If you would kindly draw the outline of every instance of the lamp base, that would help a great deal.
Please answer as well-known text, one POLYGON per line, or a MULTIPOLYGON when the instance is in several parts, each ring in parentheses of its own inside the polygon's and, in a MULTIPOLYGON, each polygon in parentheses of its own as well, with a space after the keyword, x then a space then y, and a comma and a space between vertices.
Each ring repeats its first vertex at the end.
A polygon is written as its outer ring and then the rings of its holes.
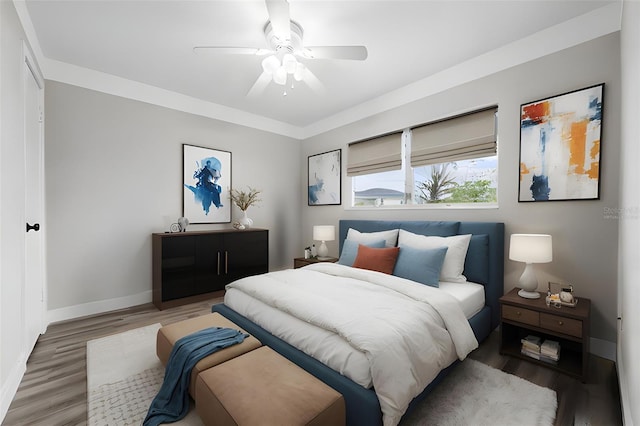
POLYGON ((518 291, 518 295, 521 297, 529 299, 536 299, 540 298, 540 293, 533 291, 529 291, 522 289, 518 291))
POLYGON ((317 255, 319 259, 328 257, 328 249, 324 241, 323 240, 317 250, 317 255))

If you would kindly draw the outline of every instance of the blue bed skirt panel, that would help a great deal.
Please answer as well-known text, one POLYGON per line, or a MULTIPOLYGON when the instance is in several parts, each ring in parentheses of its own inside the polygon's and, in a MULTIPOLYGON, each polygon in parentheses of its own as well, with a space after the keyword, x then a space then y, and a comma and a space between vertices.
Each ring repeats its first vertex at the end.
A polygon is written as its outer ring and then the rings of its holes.
MULTIPOLYGON (((375 426, 382 425, 382 415, 378 399, 374 391, 363 387, 270 333, 230 308, 223 304, 212 305, 212 312, 218 312, 251 334, 263 343, 293 362, 342 394, 345 400, 346 410, 346 424, 352 426, 375 426)), ((490 332, 488 322, 490 315, 490 309, 486 307, 469 320, 475 335, 479 342, 485 339, 490 332)), ((414 399, 407 410, 408 415, 446 376, 459 361, 455 361, 452 365, 441 371, 422 393, 414 399)))

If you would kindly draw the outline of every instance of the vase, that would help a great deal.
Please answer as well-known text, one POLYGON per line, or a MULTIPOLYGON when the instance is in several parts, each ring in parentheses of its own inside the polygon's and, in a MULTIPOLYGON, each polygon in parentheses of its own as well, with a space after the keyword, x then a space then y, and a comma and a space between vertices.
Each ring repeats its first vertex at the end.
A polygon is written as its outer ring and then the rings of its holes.
POLYGON ((253 220, 248 217, 247 215, 247 211, 245 210, 243 210, 243 216, 238 222, 246 228, 250 228, 253 224, 253 220))
POLYGON ((178 220, 178 224, 180 232, 186 232, 187 227, 189 224, 189 220, 185 217, 180 217, 178 220))

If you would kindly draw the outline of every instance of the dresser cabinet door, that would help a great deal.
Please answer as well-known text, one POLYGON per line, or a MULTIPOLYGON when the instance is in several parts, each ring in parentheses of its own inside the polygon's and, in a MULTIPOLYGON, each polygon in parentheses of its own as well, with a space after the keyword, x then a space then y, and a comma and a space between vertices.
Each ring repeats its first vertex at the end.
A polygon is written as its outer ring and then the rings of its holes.
POLYGON ((208 234, 204 235, 198 235, 196 243, 196 263, 195 284, 196 294, 201 294, 216 291, 223 290, 226 283, 224 275, 224 234, 208 234))
POLYGON ((225 274, 227 283, 244 277, 268 272, 268 231, 263 230, 261 231, 230 233, 225 235, 224 246, 225 274))
POLYGON ((161 242, 162 246, 161 273, 162 301, 177 299, 195 294, 195 276, 196 254, 196 245, 197 237, 193 236, 185 236, 178 238, 163 238, 161 242))

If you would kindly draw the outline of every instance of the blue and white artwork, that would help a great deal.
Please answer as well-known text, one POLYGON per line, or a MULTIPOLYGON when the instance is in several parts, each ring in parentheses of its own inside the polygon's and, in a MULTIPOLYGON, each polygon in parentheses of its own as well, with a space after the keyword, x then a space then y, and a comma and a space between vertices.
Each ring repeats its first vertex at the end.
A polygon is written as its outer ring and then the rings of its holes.
POLYGON ((228 191, 231 186, 231 156, 230 152, 194 146, 184 144, 183 149, 183 216, 188 218, 191 223, 225 223, 231 221, 231 204, 228 198, 228 191))
POLYGON ((332 151, 308 157, 308 205, 337 205, 341 204, 341 149, 332 151))

